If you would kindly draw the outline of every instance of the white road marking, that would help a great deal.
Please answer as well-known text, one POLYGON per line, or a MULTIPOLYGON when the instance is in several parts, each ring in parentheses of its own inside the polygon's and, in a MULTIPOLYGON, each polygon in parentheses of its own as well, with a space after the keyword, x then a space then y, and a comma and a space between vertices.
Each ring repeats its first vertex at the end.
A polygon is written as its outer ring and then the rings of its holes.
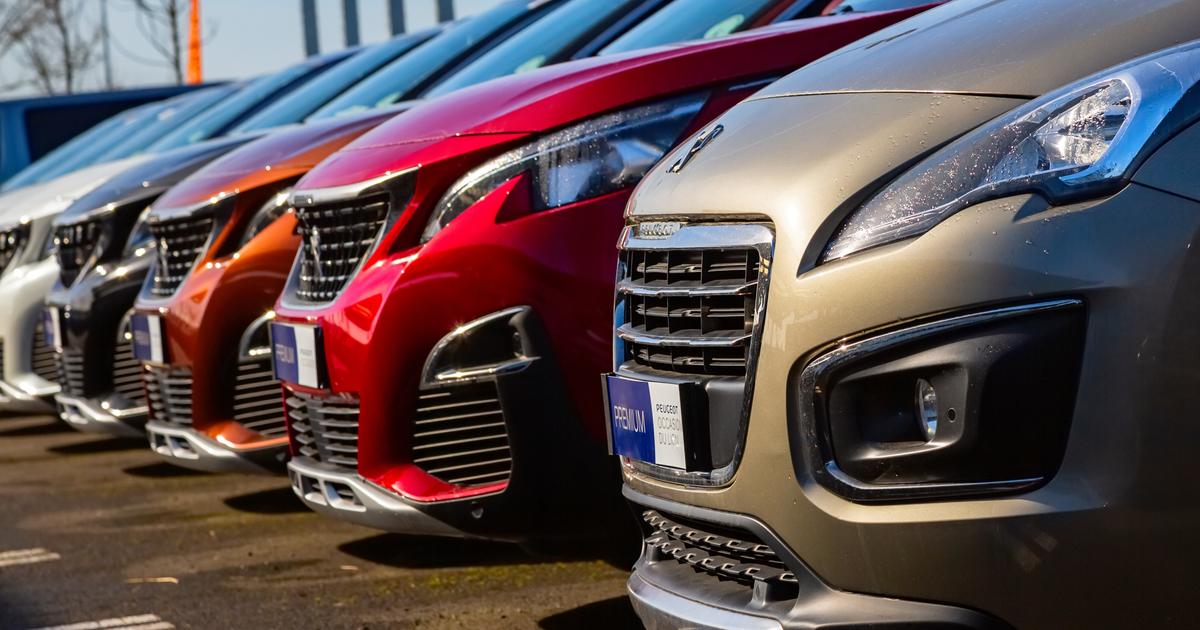
POLYGON ((76 623, 72 624, 40 628, 35 630, 171 630, 175 628, 174 624, 164 621, 156 615, 150 614, 140 615, 76 623))
POLYGON ((0 552, 0 567, 29 564, 55 560, 60 559, 60 555, 54 552, 50 552, 43 548, 35 548, 33 549, 16 550, 0 552))

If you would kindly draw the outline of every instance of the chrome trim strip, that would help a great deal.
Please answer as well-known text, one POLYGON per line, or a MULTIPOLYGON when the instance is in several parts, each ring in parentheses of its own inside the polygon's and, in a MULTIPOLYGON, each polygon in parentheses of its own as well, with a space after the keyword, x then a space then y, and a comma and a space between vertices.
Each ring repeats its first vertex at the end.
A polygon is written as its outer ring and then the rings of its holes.
MULTIPOLYGON (((637 222, 624 228, 618 244, 618 249, 645 249, 649 250, 747 248, 758 248, 761 252, 764 245, 769 246, 774 240, 773 230, 765 224, 753 223, 700 223, 684 224, 673 234, 667 237, 641 238, 636 235, 637 222)), ((652 222, 649 216, 646 222, 652 222)))
POLYGON ((334 518, 369 527, 402 534, 456 537, 469 537, 469 535, 419 510, 401 499, 398 495, 372 483, 347 470, 321 464, 305 457, 295 457, 287 464, 288 475, 294 493, 312 510, 334 518), (338 489, 349 492, 353 498, 345 498, 338 489))
POLYGON ((239 339, 238 350, 238 357, 246 359, 257 359, 263 357, 270 357, 271 353, 271 349, 269 343, 264 352, 257 354, 250 354, 256 350, 262 350, 262 347, 254 348, 250 347, 255 333, 275 319, 276 314, 274 310, 269 310, 251 322, 239 339))
POLYGON ((87 399, 59 393, 55 398, 59 417, 70 426, 82 432, 104 434, 123 437, 143 437, 143 432, 137 428, 121 421, 121 419, 146 414, 147 408, 142 406, 121 410, 109 410, 97 406, 87 399))
POLYGON ((394 180, 401 178, 416 171, 418 167, 412 167, 400 171, 389 172, 371 179, 356 183, 333 187, 293 191, 289 198, 289 203, 294 207, 310 207, 327 204, 351 201, 363 195, 381 191, 394 180))
POLYGON ((940 333, 1024 315, 1082 307, 1082 301, 1077 299, 1058 299, 1029 304, 998 308, 985 311, 955 316, 876 335, 855 342, 845 343, 811 361, 801 372, 799 387, 799 427, 805 462, 804 469, 823 485, 847 499, 858 502, 889 501, 935 498, 970 490, 975 494, 1013 491, 1040 483, 1042 477, 991 482, 877 485, 864 483, 844 474, 832 459, 826 460, 817 437, 818 430, 815 409, 816 388, 830 372, 847 363, 898 345, 940 333))
POLYGON ((722 286, 698 286, 689 288, 684 286, 668 287, 656 287, 637 284, 627 280, 622 280, 617 285, 616 289, 618 293, 640 296, 653 297, 699 297, 722 296, 742 296, 752 294, 756 288, 757 284, 749 284, 722 286))
POLYGON ((275 473, 246 457, 249 453, 259 454, 278 450, 282 452, 286 447, 282 445, 273 445, 252 449, 234 450, 207 436, 193 429, 182 428, 151 420, 146 425, 146 433, 152 450, 166 461, 184 468, 208 472, 275 473))
POLYGON ((627 590, 635 612, 647 628, 686 628, 690 630, 720 630, 731 628, 750 630, 783 630, 782 624, 776 620, 715 607, 695 601, 662 589, 644 580, 635 571, 627 581, 627 590))
POLYGON ((743 346, 751 339, 753 335, 743 335, 724 337, 713 336, 655 335, 637 332, 630 328, 628 324, 623 324, 616 331, 617 336, 626 341, 659 347, 689 347, 712 348, 731 348, 743 346))
POLYGON ((530 306, 518 306, 495 312, 462 325, 439 340, 427 356, 422 372, 421 383, 422 388, 436 387, 448 384, 492 379, 499 375, 517 372, 526 368, 539 358, 531 353, 532 347, 519 326, 514 325, 514 320, 527 317, 533 312, 530 306), (519 337, 522 348, 522 356, 500 363, 435 372, 439 357, 453 344, 462 340, 476 330, 501 320, 508 320, 507 324, 519 337))

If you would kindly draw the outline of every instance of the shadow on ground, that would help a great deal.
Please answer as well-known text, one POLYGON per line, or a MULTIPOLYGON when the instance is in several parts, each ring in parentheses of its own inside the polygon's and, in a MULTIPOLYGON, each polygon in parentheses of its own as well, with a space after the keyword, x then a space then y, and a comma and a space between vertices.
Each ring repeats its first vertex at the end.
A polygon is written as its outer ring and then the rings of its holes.
MULTIPOLYGON (((49 435, 57 433, 63 433, 72 432, 74 431, 63 422, 53 417, 46 417, 44 422, 33 424, 25 424, 23 423, 18 426, 0 429, 0 437, 11 437, 34 436, 49 435)), ((0 427, 7 423, 4 416, 0 416, 0 427)))
MULTIPOLYGON (((169 478, 207 475, 207 473, 192 470, 176 466, 163 462, 129 467, 122 469, 124 473, 132 476, 146 478, 169 478)), ((145 443, 141 445, 145 449, 145 443)))
POLYGON ((617 597, 588 604, 544 618, 538 622, 538 626, 544 630, 582 630, 635 629, 642 628, 642 624, 634 612, 627 597, 617 597))
POLYGON ((309 511, 294 493, 289 485, 284 487, 265 490, 231 497, 224 499, 224 503, 230 508, 244 512, 267 515, 301 513, 309 511))
POLYGON ((106 439, 96 440, 59 446, 47 447, 47 451, 62 455, 81 455, 123 451, 148 448, 145 440, 138 438, 108 438, 106 439))
POLYGON ((461 539, 402 535, 398 534, 382 534, 340 545, 338 549, 344 553, 362 560, 399 568, 440 568, 529 564, 545 563, 553 560, 535 557, 528 554, 515 544, 461 539))

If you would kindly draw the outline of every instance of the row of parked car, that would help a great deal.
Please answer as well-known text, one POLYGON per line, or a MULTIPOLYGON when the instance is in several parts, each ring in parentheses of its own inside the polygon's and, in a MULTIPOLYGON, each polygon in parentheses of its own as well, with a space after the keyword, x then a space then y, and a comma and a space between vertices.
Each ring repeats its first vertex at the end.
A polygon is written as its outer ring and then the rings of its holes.
POLYGON ((1190 166, 1197 142, 1200 6, 1188 0, 1095 3, 1082 0, 895 0, 507 0, 468 20, 310 61, 265 78, 207 88, 123 113, 79 136, 6 182, 0 226, 0 386, 7 409, 32 410, 52 399, 62 420, 83 431, 142 436, 167 462, 212 472, 287 472, 296 495, 315 511, 363 525, 403 533, 513 541, 541 551, 643 544, 628 590, 648 627, 1147 627, 1186 620, 1193 550, 1187 466, 1199 375, 1192 359, 1199 333, 1191 243, 1200 229, 1200 192, 1190 166))

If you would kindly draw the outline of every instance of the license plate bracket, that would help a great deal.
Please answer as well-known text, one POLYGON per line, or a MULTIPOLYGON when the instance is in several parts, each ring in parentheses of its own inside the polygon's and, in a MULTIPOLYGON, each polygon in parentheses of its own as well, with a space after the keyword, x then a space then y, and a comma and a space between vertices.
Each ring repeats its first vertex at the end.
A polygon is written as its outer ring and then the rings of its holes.
POLYGON ((270 329, 273 368, 276 379, 284 382, 317 389, 327 389, 326 367, 324 357, 321 326, 272 322, 270 329))
POLYGON ((133 354, 138 360, 161 364, 167 362, 167 357, 164 334, 161 317, 157 315, 137 313, 131 317, 130 324, 133 340, 133 354))

